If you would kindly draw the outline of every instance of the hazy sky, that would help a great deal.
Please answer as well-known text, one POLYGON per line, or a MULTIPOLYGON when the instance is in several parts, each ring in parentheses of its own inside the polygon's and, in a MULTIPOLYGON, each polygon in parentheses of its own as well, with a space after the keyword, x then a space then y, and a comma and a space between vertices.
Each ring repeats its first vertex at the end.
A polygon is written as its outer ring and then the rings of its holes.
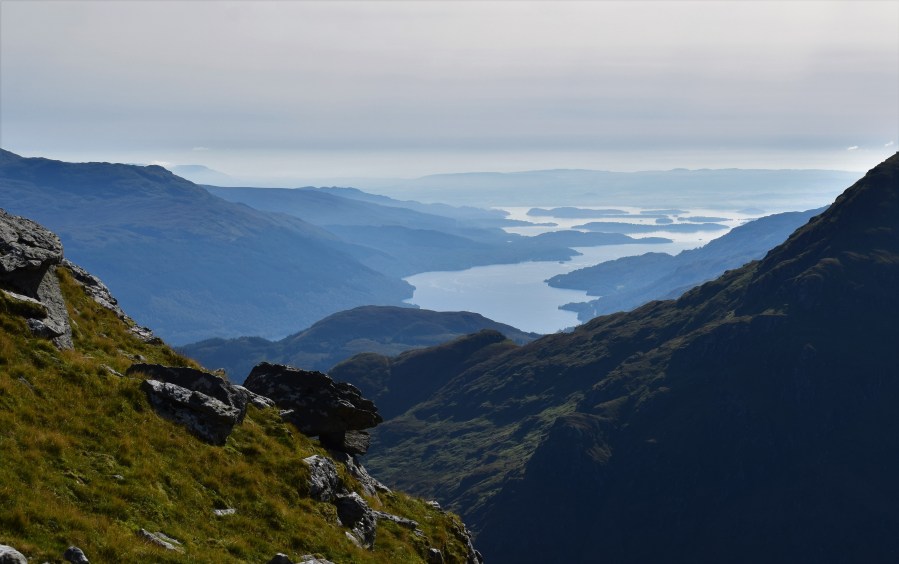
POLYGON ((312 177, 403 176, 470 170, 521 170, 570 167, 619 170, 727 166, 867 169, 895 151, 899 140, 899 1, 696 1, 479 2, 151 1, 0 1, 0 146, 22 154, 66 159, 136 162, 201 163, 232 174, 312 177))

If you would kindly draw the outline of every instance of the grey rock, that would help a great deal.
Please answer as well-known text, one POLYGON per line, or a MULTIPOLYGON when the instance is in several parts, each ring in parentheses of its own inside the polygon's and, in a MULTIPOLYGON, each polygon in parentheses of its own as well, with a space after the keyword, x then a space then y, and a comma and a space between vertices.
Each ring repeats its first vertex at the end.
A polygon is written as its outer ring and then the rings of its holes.
POLYGON ((365 500, 357 493, 352 492, 346 495, 339 495, 334 501, 339 519, 342 525, 350 529, 353 535, 363 548, 371 548, 375 540, 377 518, 365 500))
POLYGON ((143 374, 151 379, 176 385, 212 397, 241 412, 240 421, 243 418, 249 398, 242 387, 235 386, 219 376, 195 369, 186 367, 171 367, 155 364, 135 363, 126 371, 126 375, 143 374))
POLYGON ((428 564, 443 564, 444 560, 443 556, 440 550, 436 548, 429 548, 427 555, 426 560, 428 564))
POLYGON ((377 497, 379 493, 390 493, 391 491, 388 487, 370 475, 362 464, 358 460, 356 456, 337 450, 331 450, 330 453, 334 460, 343 464, 352 476, 358 480, 365 494, 373 497, 377 497))
POLYGON ((183 552, 184 550, 181 542, 168 536, 161 532, 152 533, 144 529, 139 529, 137 535, 150 543, 170 551, 183 552))
POLYGON ((327 559, 318 558, 313 555, 303 555, 300 561, 296 564, 335 564, 327 559))
POLYGON ((277 406, 272 399, 255 393, 244 387, 239 385, 233 385, 234 388, 246 394, 248 398, 249 403, 259 409, 273 408, 277 406))
POLYGON ((271 559, 266 564, 294 564, 292 560, 286 555, 282 553, 278 553, 271 559))
POLYGON ((52 339, 57 348, 65 349, 73 346, 68 314, 56 274, 56 268, 63 259, 62 244, 57 236, 35 222, 0 210, 0 285, 10 291, 39 301, 45 310, 45 317, 29 320, 29 326, 36 336, 52 339))
POLYGON ((204 393, 190 390, 179 385, 153 380, 145 380, 141 385, 155 411, 160 415, 184 426, 200 439, 215 445, 223 445, 235 425, 241 420, 243 414, 240 410, 204 393))
POLYGON ((286 411, 281 415, 308 436, 318 436, 325 447, 355 454, 363 454, 367 451, 369 440, 367 434, 349 433, 373 427, 383 421, 373 402, 362 397, 361 392, 349 383, 336 383, 328 376, 320 372, 306 371, 283 365, 262 363, 254 367, 243 385, 251 391, 274 400, 277 406, 286 411))
POLYGON ((0 564, 28 564, 26 557, 21 553, 12 547, 7 545, 0 544, 0 564))
POLYGON ((89 560, 81 549, 75 546, 71 546, 66 549, 63 555, 63 559, 73 564, 89 564, 89 560))
POLYGON ((385 520, 392 522, 402 527, 410 530, 414 530, 418 528, 418 522, 410 519, 384 512, 373 510, 373 513, 378 521, 385 520))
POLYGON ((314 455, 304 459, 303 462, 309 467, 310 473, 310 496, 319 501, 330 501, 336 498, 344 489, 340 478, 332 461, 328 458, 318 455, 314 455))
POLYGON ((427 505, 433 509, 443 512, 444 511, 439 503, 435 500, 431 500, 426 502, 426 506, 427 505))
POLYGON ((228 516, 236 514, 236 509, 232 508, 226 508, 224 509, 216 509, 212 511, 214 515, 219 517, 228 516))

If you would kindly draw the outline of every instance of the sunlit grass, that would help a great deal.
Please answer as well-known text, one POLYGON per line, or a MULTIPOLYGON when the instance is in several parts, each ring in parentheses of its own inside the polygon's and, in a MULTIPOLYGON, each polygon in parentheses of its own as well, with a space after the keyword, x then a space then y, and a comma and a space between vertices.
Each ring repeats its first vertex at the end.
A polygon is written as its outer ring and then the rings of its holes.
POLYGON ((144 343, 132 336, 123 322, 88 298, 64 270, 59 273, 73 323, 74 350, 59 352, 50 342, 31 337, 20 313, 0 301, 0 542, 14 546, 35 561, 57 561, 68 546, 79 545, 93 562, 264 562, 280 551, 290 555, 317 554, 337 562, 421 562, 429 547, 440 547, 449 561, 465 561, 465 548, 453 531, 458 527, 456 518, 433 510, 421 501, 396 493, 369 500, 372 506, 419 521, 426 540, 390 523, 380 525, 374 550, 359 549, 347 539, 332 505, 307 498, 308 469, 301 459, 324 451, 314 442, 282 422, 275 411, 250 407, 245 422, 236 428, 224 447, 206 445, 176 425, 157 416, 147 404, 138 379, 121 376, 135 360, 173 365, 197 366, 165 346, 144 343), (142 541, 135 533, 139 529, 161 531, 185 544, 185 553, 171 553, 142 541), (235 508, 236 515, 215 517, 213 509, 235 508))

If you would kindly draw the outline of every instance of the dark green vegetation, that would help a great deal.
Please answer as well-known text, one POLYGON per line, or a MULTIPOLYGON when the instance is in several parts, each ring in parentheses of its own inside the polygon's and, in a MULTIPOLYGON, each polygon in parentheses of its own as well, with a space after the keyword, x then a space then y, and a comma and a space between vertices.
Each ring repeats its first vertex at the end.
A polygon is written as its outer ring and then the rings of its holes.
MULTIPOLYGON (((359 353, 368 352, 386 355, 395 355, 410 349, 432 346, 484 329, 492 329, 500 332, 516 343, 522 344, 537 338, 537 334, 523 332, 510 326, 496 322, 471 312, 438 312, 427 310, 386 306, 365 306, 331 315, 302 331, 275 342, 255 337, 246 337, 235 339, 212 339, 180 347, 180 351, 208 366, 225 369, 232 381, 240 384, 254 366, 263 361, 286 364, 310 370, 326 371, 339 362, 359 353)), ((372 394, 374 389, 362 389, 367 394, 372 394)))
MULTIPOLYGON (((337 522, 334 505, 309 498, 309 471, 302 458, 327 452, 281 420, 276 410, 249 408, 245 421, 237 426, 222 448, 203 443, 179 426, 157 416, 148 403, 137 378, 122 376, 135 359, 172 365, 194 365, 165 346, 146 344, 133 336, 123 321, 85 295, 66 270, 58 271, 72 323, 75 349, 60 352, 49 341, 32 336, 26 325, 22 302, 0 296, 0 543, 11 545, 37 562, 59 562, 65 548, 73 544, 83 549, 92 562, 266 562, 277 552, 287 553, 294 561, 302 554, 316 554, 335 562, 423 562, 429 546, 439 547, 450 562, 464 562, 467 554, 456 517, 434 510, 422 501, 397 493, 365 498, 373 508, 416 520, 425 536, 385 521, 380 523, 373 551, 356 547, 337 522), (147 543, 135 534, 140 528, 162 532, 183 542, 184 553, 171 552, 147 543), (236 508, 236 514, 216 518, 213 509, 236 508)), ((358 491, 360 485, 337 464, 345 482, 358 491)))
MULTIPOLYGON (((652 302, 636 310, 597 318, 569 334, 549 335, 520 348, 508 348, 470 366, 462 363, 430 397, 379 427, 369 464, 385 481, 450 502, 478 532, 478 545, 489 562, 889 562, 899 553, 899 410, 899 324, 899 153, 865 175, 819 215, 764 257, 689 291, 676 301, 652 302)), ((443 368, 442 349, 417 351, 422 373, 443 368)))
POLYGON ((351 256, 356 249, 330 233, 293 217, 266 213, 216 198, 197 186, 157 166, 143 167, 103 163, 74 164, 37 158, 22 158, 0 149, 0 200, 8 211, 33 218, 58 234, 64 243, 68 257, 104 279, 125 308, 141 323, 152 327, 164 338, 180 343, 216 336, 253 335, 280 337, 336 311, 367 304, 397 304, 412 295, 409 284, 370 269, 351 256))
POLYGON ((663 253, 648 253, 638 256, 626 257, 552 277, 547 282, 550 286, 585 290, 589 295, 602 297, 591 302, 566 304, 561 308, 577 312, 580 321, 586 321, 599 315, 630 310, 651 300, 676 298, 688 289, 718 276, 723 272, 764 256, 767 251, 787 238, 787 236, 824 208, 802 212, 789 212, 765 217, 747 223, 697 249, 687 250, 673 256, 663 253))

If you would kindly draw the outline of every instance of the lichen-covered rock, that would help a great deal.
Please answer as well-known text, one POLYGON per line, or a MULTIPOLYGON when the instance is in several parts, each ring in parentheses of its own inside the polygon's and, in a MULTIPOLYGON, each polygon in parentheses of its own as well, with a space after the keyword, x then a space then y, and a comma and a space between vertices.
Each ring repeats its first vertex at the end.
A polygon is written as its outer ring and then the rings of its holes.
POLYGON ((193 391, 178 385, 154 380, 145 380, 141 385, 155 411, 162 416, 183 425, 200 439, 215 445, 223 445, 235 425, 241 420, 243 414, 240 410, 204 393, 193 391))
POLYGON ((29 319, 28 325, 37 336, 51 339, 58 348, 69 348, 73 346, 68 314, 56 274, 56 267, 63 259, 62 244, 56 235, 35 222, 28 219, 12 215, 0 209, 0 286, 15 293, 35 299, 44 307, 45 316, 29 319))
POLYGON ((12 547, 7 545, 0 544, 0 564, 28 564, 26 557, 21 553, 12 547))
POLYGON ((317 436, 326 447, 354 454, 365 454, 369 443, 368 435, 356 432, 375 426, 383 421, 373 402, 362 397, 361 392, 349 383, 336 383, 328 376, 320 372, 302 370, 288 366, 266 363, 261 363, 253 369, 243 385, 251 391, 272 399, 284 411, 282 416, 307 436, 317 436))
POLYGON ((365 500, 357 493, 352 492, 346 495, 339 495, 334 501, 339 519, 342 525, 350 529, 358 544, 365 548, 371 548, 375 541, 377 518, 365 500))
POLYGON ((319 455, 314 455, 304 459, 303 462, 309 467, 310 473, 310 480, 309 484, 310 492, 310 497, 319 501, 331 501, 344 491, 342 483, 334 464, 330 459, 319 455))
POLYGON ((138 373, 143 374, 154 380, 176 385, 192 391, 201 393, 216 399, 225 404, 240 411, 238 422, 242 421, 250 398, 243 387, 235 386, 218 376, 199 370, 187 367, 170 367, 157 364, 135 363, 125 373, 131 375, 138 373))
POLYGON ((276 406, 275 402, 269 398, 255 393, 244 387, 239 385, 233 385, 234 388, 246 394, 248 399, 249 403, 259 409, 275 408, 276 406))

